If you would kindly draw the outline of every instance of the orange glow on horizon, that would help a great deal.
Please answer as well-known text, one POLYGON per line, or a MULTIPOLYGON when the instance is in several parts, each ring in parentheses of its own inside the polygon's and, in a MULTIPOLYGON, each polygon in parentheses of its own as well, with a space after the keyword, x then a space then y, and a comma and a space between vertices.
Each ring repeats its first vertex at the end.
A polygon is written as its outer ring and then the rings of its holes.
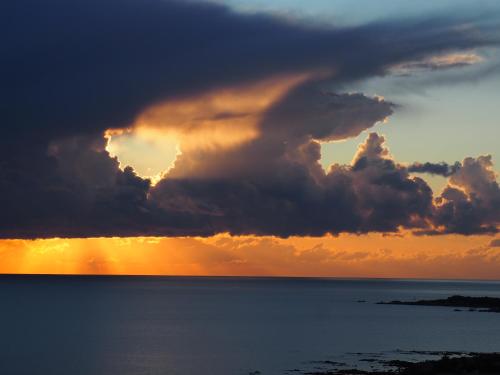
POLYGON ((283 239, 273 237, 237 236, 223 234, 207 238, 189 237, 169 238, 112 238, 19 240, 0 240, 0 273, 55 274, 204 275, 271 276, 352 277, 483 279, 500 279, 500 247, 490 247, 492 236, 461 236, 457 235, 416 237, 411 235, 397 236, 384 236, 380 234, 327 236, 319 238, 307 237, 295 237, 283 239))

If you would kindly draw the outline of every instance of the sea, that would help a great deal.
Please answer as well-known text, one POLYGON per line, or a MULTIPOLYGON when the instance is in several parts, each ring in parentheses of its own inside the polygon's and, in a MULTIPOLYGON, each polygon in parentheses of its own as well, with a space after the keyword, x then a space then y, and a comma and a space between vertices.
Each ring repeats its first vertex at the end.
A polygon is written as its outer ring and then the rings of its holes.
POLYGON ((304 278, 206 277, 91 276, 2 275, 0 279, 0 374, 13 375, 280 375, 327 371, 332 368, 367 368, 378 366, 381 359, 407 359, 438 356, 444 352, 487 352, 500 351, 500 314, 442 307, 379 305, 379 301, 445 298, 455 294, 474 296, 500 296, 500 281, 474 281, 304 278))

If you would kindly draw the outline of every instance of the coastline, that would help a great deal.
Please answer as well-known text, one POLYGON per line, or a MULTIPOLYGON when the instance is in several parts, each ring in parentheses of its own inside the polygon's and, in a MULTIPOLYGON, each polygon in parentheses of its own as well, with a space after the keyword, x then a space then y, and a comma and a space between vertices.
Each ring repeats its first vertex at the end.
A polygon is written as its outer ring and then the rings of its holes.
POLYGON ((332 368, 331 370, 321 371, 305 372, 306 375, 392 375, 396 374, 403 375, 452 375, 456 374, 465 375, 495 375, 500 373, 500 353, 464 353, 463 354, 451 353, 443 355, 440 359, 434 360, 425 360, 417 362, 413 362, 397 360, 383 360, 377 361, 383 366, 388 368, 383 370, 378 369, 374 370, 364 370, 353 368, 332 368))
MULTIPOLYGON (((398 305, 421 306, 455 307, 456 308, 467 308, 471 311, 485 312, 500 313, 500 298, 481 296, 482 297, 470 296, 454 295, 445 299, 424 300, 410 301, 405 301, 395 300, 388 302, 378 302, 379 305, 398 305)), ((455 311, 462 311, 461 309, 455 309, 455 311)))

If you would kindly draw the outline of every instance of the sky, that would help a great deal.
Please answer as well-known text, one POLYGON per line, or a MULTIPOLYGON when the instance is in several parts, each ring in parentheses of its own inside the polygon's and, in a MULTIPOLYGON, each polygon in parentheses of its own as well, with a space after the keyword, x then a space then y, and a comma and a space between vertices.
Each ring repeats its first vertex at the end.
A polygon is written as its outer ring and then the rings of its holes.
POLYGON ((500 188, 498 183, 500 139, 500 4, 495 1, 349 1, 239 0, 201 1, 163 0, 48 1, 20 0, 1 4, 0 27, 5 38, 1 66, 0 106, 3 116, 0 143, 0 273, 60 273, 291 276, 500 279, 500 188))

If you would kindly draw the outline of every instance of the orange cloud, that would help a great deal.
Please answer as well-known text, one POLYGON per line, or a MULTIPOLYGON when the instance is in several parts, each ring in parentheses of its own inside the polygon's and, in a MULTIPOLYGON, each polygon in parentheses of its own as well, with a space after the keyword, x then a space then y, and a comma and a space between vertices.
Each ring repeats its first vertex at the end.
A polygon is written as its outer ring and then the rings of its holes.
POLYGON ((472 51, 467 52, 459 52, 436 55, 423 58, 423 59, 411 61, 396 65, 391 68, 391 72, 394 74, 409 74, 423 70, 435 70, 469 66, 484 62, 484 58, 472 51))
POLYGON ((292 88, 310 78, 313 74, 305 73, 277 77, 234 87, 219 88, 197 96, 171 100, 153 106, 144 111, 130 129, 110 129, 105 133, 108 140, 107 151, 121 161, 122 166, 131 165, 141 176, 157 178, 172 165, 177 155, 185 151, 230 148, 256 138, 259 133, 258 126, 263 115, 270 106, 278 101, 292 88), (147 168, 145 161, 149 164, 147 168))

